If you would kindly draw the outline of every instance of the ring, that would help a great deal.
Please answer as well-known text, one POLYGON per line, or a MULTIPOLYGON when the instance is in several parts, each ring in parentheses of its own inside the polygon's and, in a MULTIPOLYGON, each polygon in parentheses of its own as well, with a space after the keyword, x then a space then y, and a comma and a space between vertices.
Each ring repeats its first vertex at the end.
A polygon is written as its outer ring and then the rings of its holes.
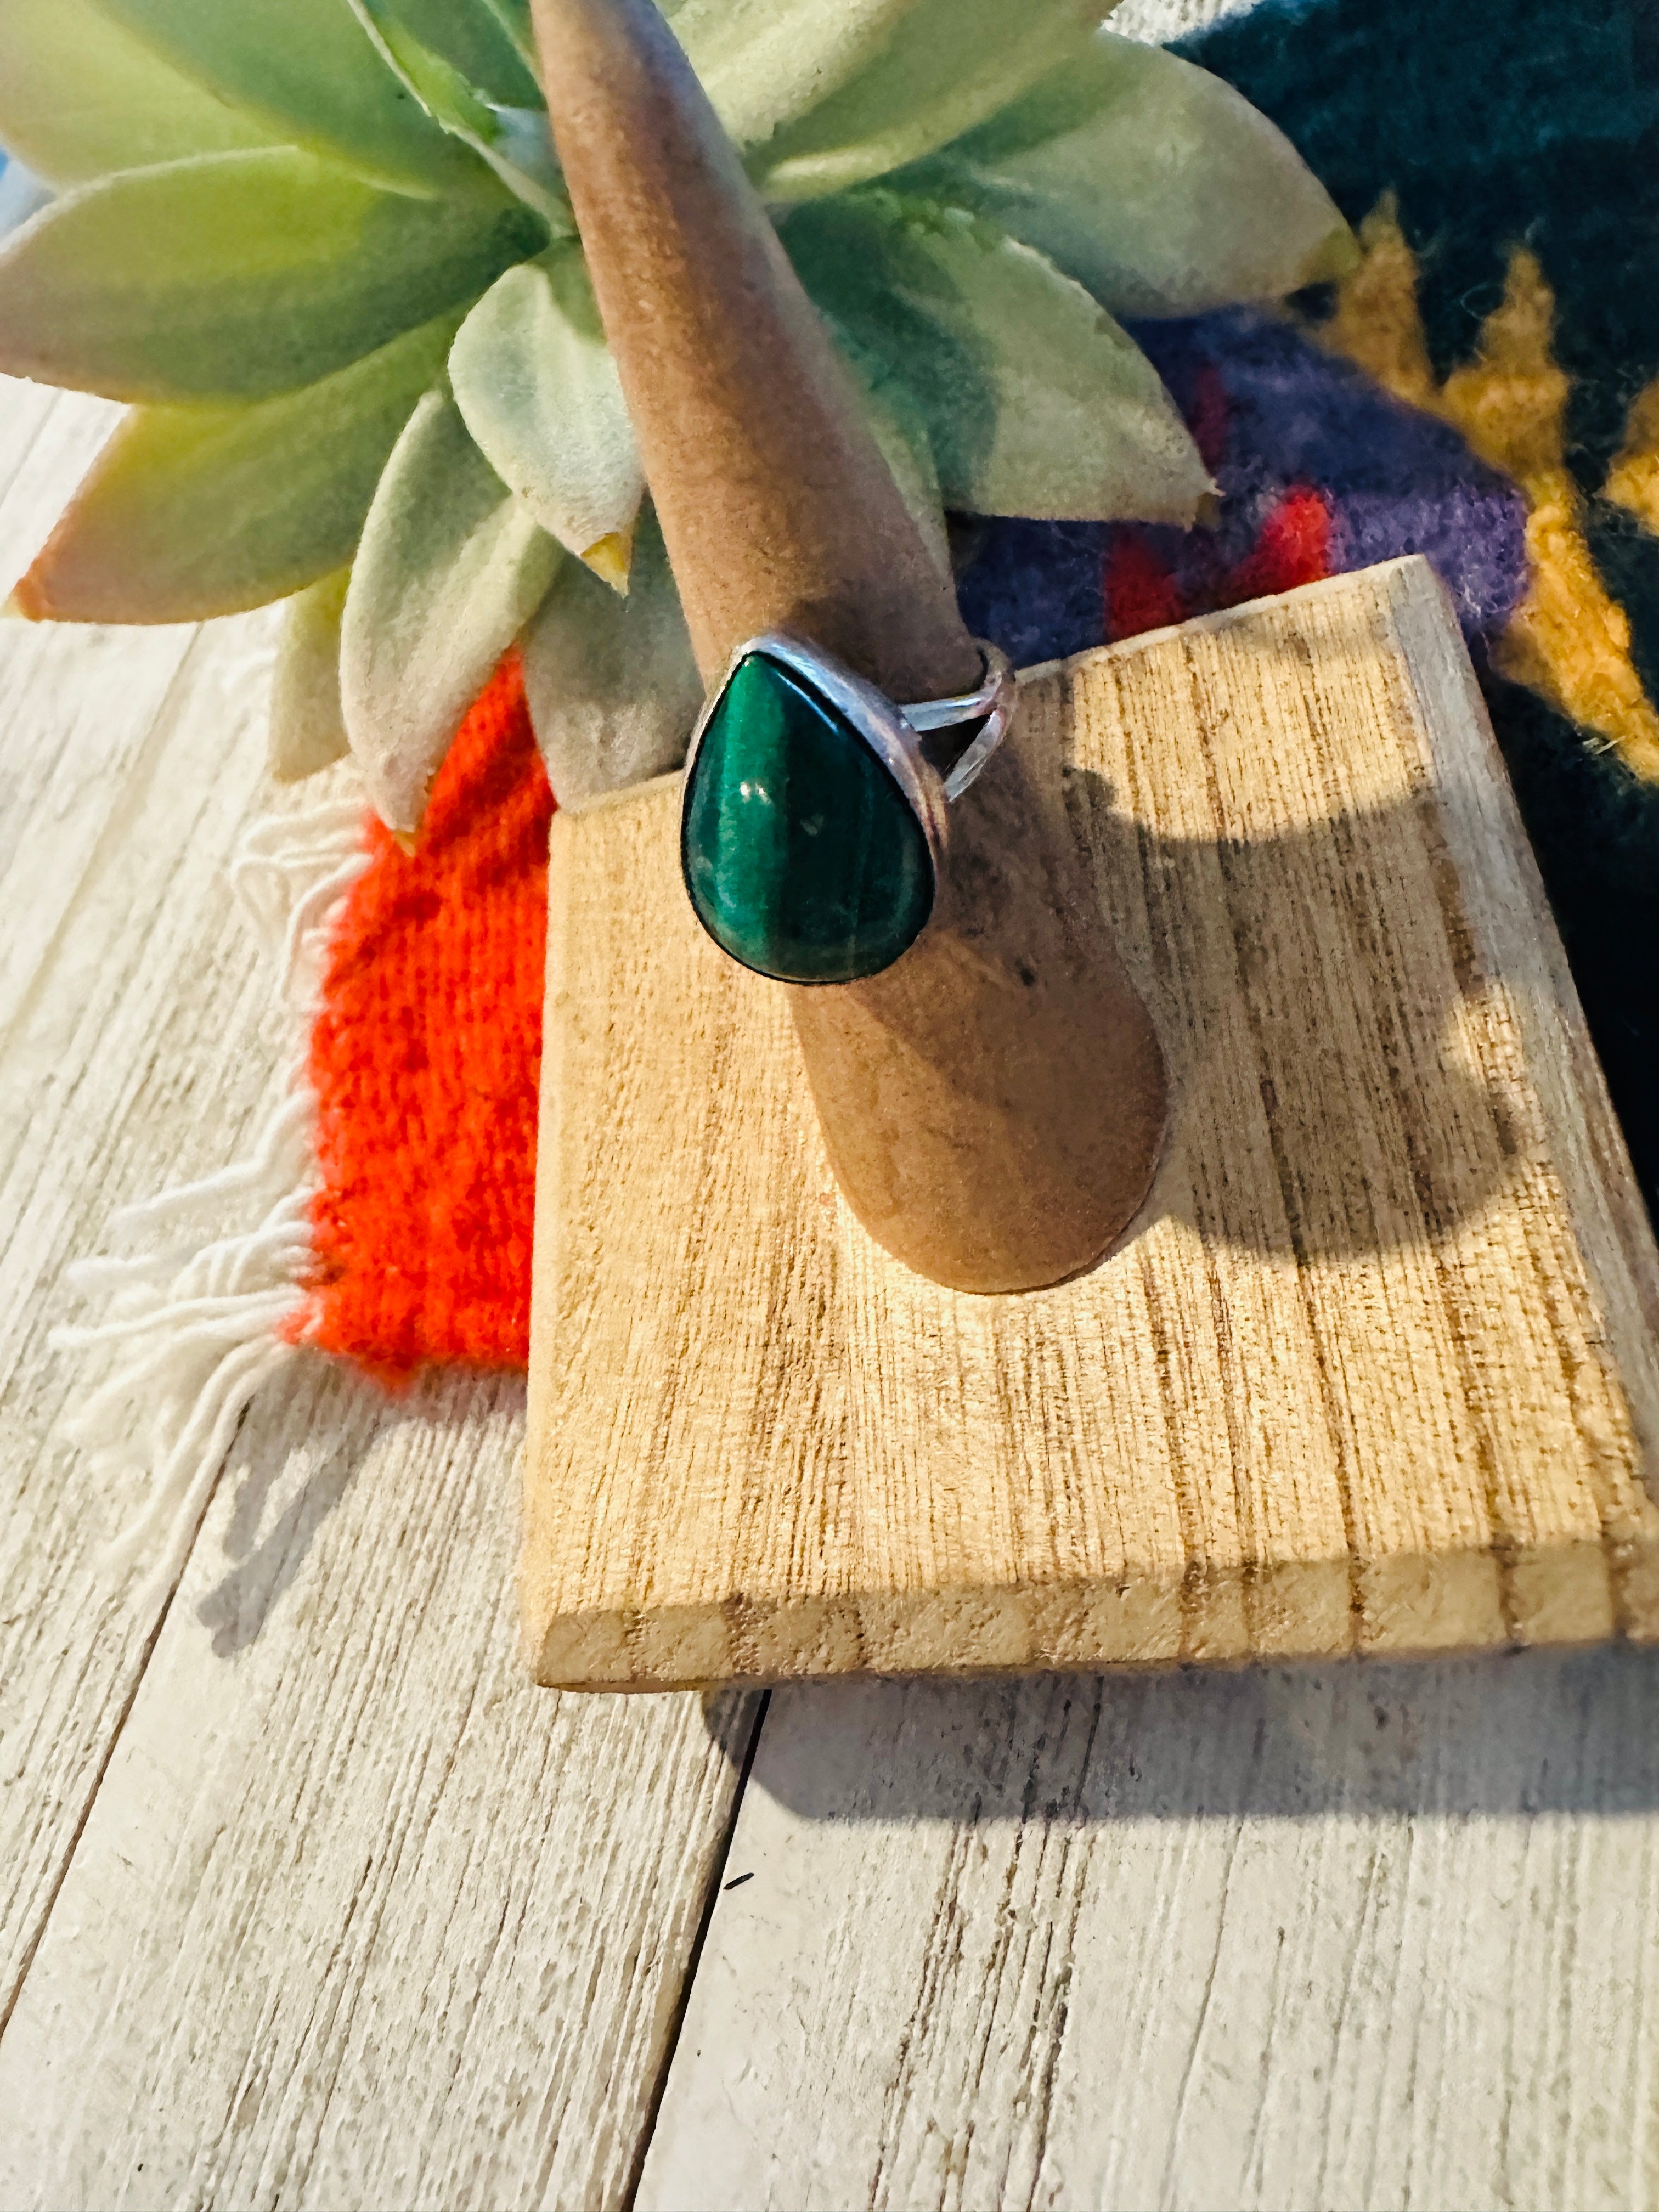
POLYGON ((782 632, 769 632, 739 645, 700 716, 688 753, 681 816, 680 868, 692 908, 706 933, 741 965, 772 979, 803 984, 848 982, 882 972, 916 940, 932 913, 949 836, 949 807, 976 779, 1008 729, 1018 684, 1006 654, 979 639, 984 676, 973 691, 901 707, 830 653, 782 632), (937 766, 922 738, 974 725, 972 737, 948 767, 937 766))

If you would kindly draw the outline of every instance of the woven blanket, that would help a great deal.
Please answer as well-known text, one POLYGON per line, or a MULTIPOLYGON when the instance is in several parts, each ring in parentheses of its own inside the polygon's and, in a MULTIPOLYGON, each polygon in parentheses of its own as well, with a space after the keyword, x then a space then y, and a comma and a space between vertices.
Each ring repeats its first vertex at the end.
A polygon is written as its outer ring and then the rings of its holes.
MULTIPOLYGON (((1027 665, 1412 551, 1427 556, 1451 592, 1485 686, 1645 1190, 1659 1193, 1659 970, 1650 954, 1659 903, 1659 34, 1633 0, 1267 0, 1184 45, 1284 127, 1360 230, 1363 262, 1338 293, 1301 299, 1285 314, 1240 311, 1139 328, 1222 489, 1218 512, 1198 532, 1033 521, 981 524, 959 586, 968 623, 1027 665)), ((226 1180, 249 1218, 163 1284, 131 1288, 121 1317, 160 1394, 150 1460, 160 1477, 134 1549, 170 1514, 176 1535, 153 1572, 170 1573, 247 1395, 301 1346, 346 1358, 393 1382, 431 1363, 520 1368, 526 1360, 550 793, 510 656, 472 710, 439 780, 418 848, 407 854, 372 819, 338 806, 256 831, 241 871, 292 954, 312 939, 319 969, 301 1082, 253 1162, 226 1180), (228 1316, 216 1333, 158 1368, 143 1337, 205 1297, 228 1316)), ((131 1380, 118 1373, 86 1413, 91 1431, 119 1424, 131 1380)), ((216 1195, 206 1186, 164 1203, 186 1215, 216 1195)))
POLYGON ((1338 302, 1319 303, 1327 337, 1395 395, 1446 420, 1525 491, 1528 586, 1514 623, 1474 641, 1476 664, 1649 1206, 1659 1200, 1659 9, 1640 0, 1263 0, 1180 49, 1232 82, 1285 131, 1363 236, 1367 263, 1338 302))

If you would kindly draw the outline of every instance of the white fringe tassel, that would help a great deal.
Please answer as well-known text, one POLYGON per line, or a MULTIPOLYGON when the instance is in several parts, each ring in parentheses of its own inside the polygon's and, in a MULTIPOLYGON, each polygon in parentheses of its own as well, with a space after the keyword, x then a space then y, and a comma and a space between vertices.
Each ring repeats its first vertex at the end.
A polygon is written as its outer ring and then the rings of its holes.
MULTIPOLYGON (((100 1565, 110 1576, 124 1575, 161 1539, 136 1599, 142 1608, 161 1601, 180 1574, 236 1426, 256 1393, 296 1355, 276 1332, 295 1313, 311 1253, 309 1208, 318 1186, 313 1151, 316 1104, 301 1057, 248 1158, 208 1177, 119 1210, 109 1225, 117 1237, 150 1239, 150 1249, 129 1256, 99 1255, 72 1265, 67 1279, 82 1297, 108 1300, 108 1319, 54 1332, 53 1344, 69 1352, 116 1346, 113 1369, 69 1425, 73 1439, 89 1447, 100 1474, 150 1476, 150 1494, 142 1511, 106 1550, 100 1565), (248 1224, 216 1236, 208 1224, 228 1215, 248 1224)), ((261 820, 247 830, 230 865, 231 882, 278 969, 281 997, 307 1015, 315 1005, 321 957, 338 903, 370 860, 361 842, 364 801, 353 798, 261 820)))

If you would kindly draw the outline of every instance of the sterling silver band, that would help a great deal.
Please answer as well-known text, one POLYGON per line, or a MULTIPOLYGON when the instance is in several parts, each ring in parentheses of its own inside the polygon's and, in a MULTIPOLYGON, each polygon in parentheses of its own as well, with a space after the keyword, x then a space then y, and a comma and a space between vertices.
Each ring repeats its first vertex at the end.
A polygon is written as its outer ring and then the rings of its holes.
POLYGON ((976 721, 983 725, 942 780, 944 795, 948 802, 959 799, 984 768, 1009 726, 1017 693, 1017 680, 1008 656, 988 641, 974 640, 982 657, 984 674, 975 690, 938 700, 900 705, 898 712, 917 733, 930 733, 976 721))

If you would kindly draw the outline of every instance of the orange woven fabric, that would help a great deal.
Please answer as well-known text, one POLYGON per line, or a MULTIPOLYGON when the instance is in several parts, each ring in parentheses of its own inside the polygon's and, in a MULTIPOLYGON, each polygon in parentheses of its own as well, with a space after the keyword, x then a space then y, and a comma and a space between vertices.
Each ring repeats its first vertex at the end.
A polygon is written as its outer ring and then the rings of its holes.
MULTIPOLYGON (((1331 510, 1320 492, 1306 485, 1291 485, 1267 513, 1248 553, 1231 568, 1208 578, 1201 592, 1184 592, 1164 555, 1136 526, 1117 526, 1109 534, 1103 574, 1106 635, 1114 643, 1181 622, 1195 614, 1239 605, 1253 599, 1279 594, 1331 574, 1331 510)), ((1167 546, 1170 533, 1158 533, 1167 546)))
POLYGON ((509 656, 471 709, 435 783, 416 850, 406 854, 372 816, 364 829, 372 863, 347 894, 332 934, 307 1066, 319 1101, 316 1146, 322 1187, 311 1211, 316 1261, 304 1304, 286 1334, 398 1379, 431 1362, 519 1369, 526 1364, 545 933, 547 840, 554 803, 535 744, 516 657, 509 656))

